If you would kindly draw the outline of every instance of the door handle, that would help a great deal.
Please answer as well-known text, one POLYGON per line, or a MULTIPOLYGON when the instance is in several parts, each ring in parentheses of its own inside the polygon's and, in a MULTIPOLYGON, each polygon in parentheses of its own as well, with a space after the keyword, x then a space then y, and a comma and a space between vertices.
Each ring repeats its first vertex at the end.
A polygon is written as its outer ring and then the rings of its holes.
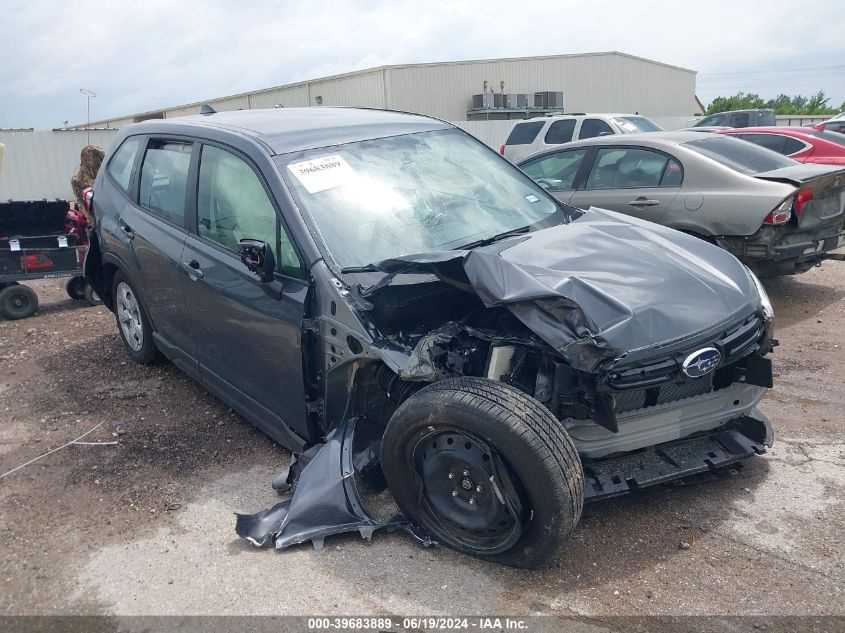
POLYGON ((119 220, 119 225, 121 230, 129 239, 133 239, 135 235, 133 230, 131 228, 126 222, 126 221, 121 218, 119 220))
POLYGON ((200 267, 200 263, 195 260, 189 261, 183 261, 182 264, 186 269, 190 278, 195 281, 196 280, 204 277, 204 274, 200 267))
POLYGON ((640 197, 636 199, 628 202, 628 205, 636 207, 656 206, 660 204, 660 200, 648 199, 644 197, 640 197))

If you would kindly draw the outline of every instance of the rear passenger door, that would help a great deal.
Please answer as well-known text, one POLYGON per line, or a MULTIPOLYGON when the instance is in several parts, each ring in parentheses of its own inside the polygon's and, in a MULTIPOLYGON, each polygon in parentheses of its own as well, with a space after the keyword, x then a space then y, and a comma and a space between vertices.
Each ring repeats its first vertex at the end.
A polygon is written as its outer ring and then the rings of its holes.
POLYGON ((183 268, 186 272, 185 295, 191 314, 195 343, 203 384, 283 445, 294 448, 298 441, 290 435, 290 429, 300 437, 307 438, 301 340, 302 325, 308 278, 263 177, 248 157, 228 147, 203 143, 199 162, 196 195, 196 209, 182 259, 183 268), (241 261, 237 247, 241 239, 261 239, 272 249, 276 262, 276 274, 270 282, 261 282, 241 261))
POLYGON ((150 136, 146 141, 134 185, 130 203, 125 205, 119 213, 116 233, 125 245, 126 270, 149 313, 157 345, 181 368, 191 375, 197 376, 197 369, 191 358, 193 351, 192 323, 186 313, 182 285, 182 253, 187 236, 186 211, 188 200, 188 184, 195 166, 194 142, 190 139, 150 136))
POLYGON ((608 146, 599 148, 585 182, 571 198, 570 203, 577 207, 586 208, 593 206, 635 216, 642 219, 660 223, 681 187, 683 179, 683 172, 679 161, 664 153, 649 148, 608 146))
POLYGON ((601 119, 591 118, 584 118, 581 123, 578 134, 578 139, 585 139, 592 138, 604 135, 612 135, 616 133, 611 126, 605 121, 601 119))

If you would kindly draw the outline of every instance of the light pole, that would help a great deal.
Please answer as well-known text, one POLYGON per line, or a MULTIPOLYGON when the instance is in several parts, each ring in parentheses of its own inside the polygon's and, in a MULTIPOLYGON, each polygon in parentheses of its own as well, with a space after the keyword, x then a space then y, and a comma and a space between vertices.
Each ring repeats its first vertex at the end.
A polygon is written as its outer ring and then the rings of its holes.
POLYGON ((86 126, 87 136, 87 140, 86 144, 90 146, 90 99, 97 96, 94 91, 81 88, 80 93, 86 97, 87 103, 87 119, 86 126))

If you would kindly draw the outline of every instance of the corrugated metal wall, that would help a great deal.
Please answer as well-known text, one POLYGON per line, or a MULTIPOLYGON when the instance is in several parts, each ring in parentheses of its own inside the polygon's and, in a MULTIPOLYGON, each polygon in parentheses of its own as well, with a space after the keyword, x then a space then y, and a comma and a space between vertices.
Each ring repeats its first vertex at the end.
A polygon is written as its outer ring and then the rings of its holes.
POLYGON ((386 69, 388 99, 386 107, 428 114, 449 120, 465 120, 471 95, 483 92, 485 79, 490 89, 501 93, 501 81, 505 83, 504 93, 531 93, 539 91, 564 91, 564 106, 568 111, 597 112, 637 112, 654 116, 691 115, 695 89, 695 73, 622 55, 610 53, 585 55, 412 66, 386 69))
POLYGON ((311 105, 315 105, 317 96, 322 97, 322 106, 348 106, 385 108, 385 92, 382 69, 365 74, 360 74, 350 77, 308 82, 310 91, 311 105))
POLYGON ((308 88, 305 84, 290 87, 260 92, 250 95, 251 108, 272 108, 279 104, 285 107, 301 107, 309 105, 308 88))
POLYGON ((501 120, 496 121, 453 121, 452 123, 468 132, 489 146, 497 150, 505 141, 515 121, 501 120))
MULTIPOLYGON (((52 199, 74 199, 69 180, 80 163, 80 152, 87 143, 87 131, 0 131, 0 143, 5 144, 5 160, 0 172, 0 200, 52 199)), ((90 141, 107 149, 118 130, 90 130, 90 141)))

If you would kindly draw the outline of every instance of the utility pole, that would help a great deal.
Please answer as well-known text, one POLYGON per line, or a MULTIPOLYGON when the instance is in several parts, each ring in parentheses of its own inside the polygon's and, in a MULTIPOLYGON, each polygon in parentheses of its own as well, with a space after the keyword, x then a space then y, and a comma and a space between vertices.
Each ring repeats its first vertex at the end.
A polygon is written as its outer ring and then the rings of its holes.
POLYGON ((94 91, 81 88, 80 93, 86 97, 87 103, 87 120, 86 124, 87 138, 86 144, 90 146, 90 99, 97 96, 94 91))

